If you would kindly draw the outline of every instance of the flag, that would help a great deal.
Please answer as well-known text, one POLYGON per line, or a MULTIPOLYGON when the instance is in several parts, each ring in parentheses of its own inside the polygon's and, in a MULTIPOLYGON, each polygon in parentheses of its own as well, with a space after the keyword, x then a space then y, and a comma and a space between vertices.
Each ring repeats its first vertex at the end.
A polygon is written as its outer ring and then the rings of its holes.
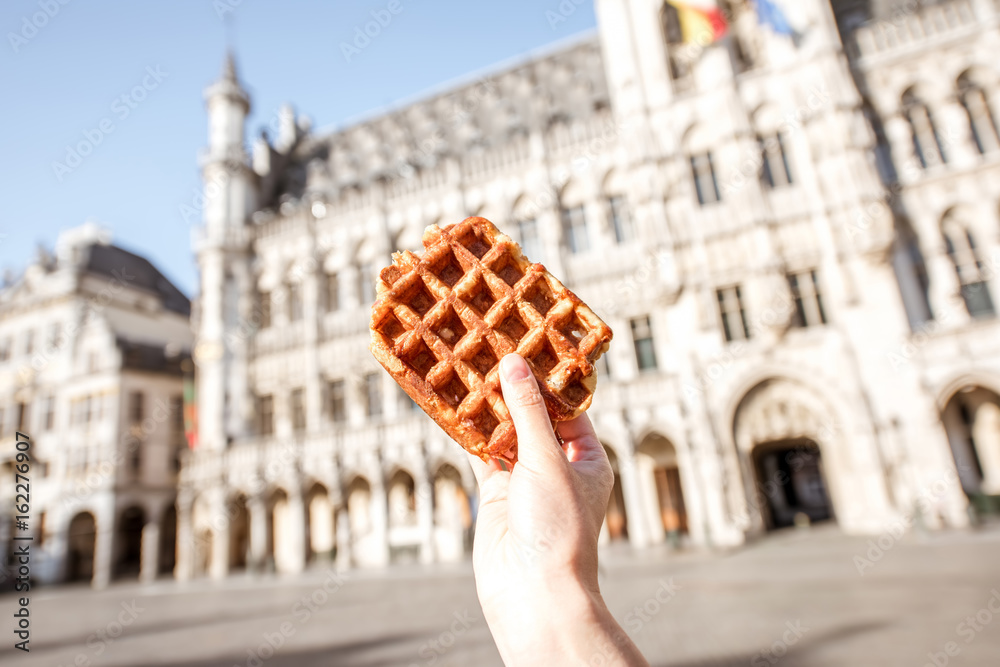
POLYGON ((756 0, 755 2, 759 23, 769 27, 776 34, 795 37, 796 32, 788 22, 787 18, 776 0, 756 0))
POLYGON ((686 44, 693 43, 705 46, 719 40, 726 34, 728 27, 727 21, 715 0, 667 0, 678 12, 683 40, 686 44))
POLYGON ((193 375, 186 375, 184 379, 183 388, 183 400, 184 404, 183 411, 185 435, 190 449, 196 449, 198 442, 197 405, 196 396, 196 387, 193 375))

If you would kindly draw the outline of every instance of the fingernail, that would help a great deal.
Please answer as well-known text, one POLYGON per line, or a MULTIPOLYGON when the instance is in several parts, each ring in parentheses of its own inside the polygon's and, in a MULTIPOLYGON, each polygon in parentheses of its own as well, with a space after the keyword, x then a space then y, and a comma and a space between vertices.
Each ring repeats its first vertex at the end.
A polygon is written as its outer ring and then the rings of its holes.
POLYGON ((518 382, 525 379, 530 376, 530 371, 526 363, 521 357, 516 354, 509 354, 502 359, 501 364, 501 370, 506 380, 511 383, 518 382))

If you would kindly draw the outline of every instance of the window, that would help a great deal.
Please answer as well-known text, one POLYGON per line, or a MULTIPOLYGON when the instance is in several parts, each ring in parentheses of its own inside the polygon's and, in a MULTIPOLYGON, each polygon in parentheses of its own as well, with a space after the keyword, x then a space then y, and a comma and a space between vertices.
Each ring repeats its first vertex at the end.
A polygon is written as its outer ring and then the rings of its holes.
POLYGON ((571 252, 575 254, 585 252, 589 250, 589 239, 587 233, 586 219, 583 206, 576 207, 562 210, 562 221, 564 237, 571 252))
POLYGON ((631 327, 637 362, 638 367, 640 371, 655 370, 657 366, 654 344, 649 317, 631 319, 631 327))
POLYGON ((300 283, 289 283, 287 286, 288 300, 288 317, 289 321, 293 322, 301 320, 303 315, 303 308, 302 287, 300 283))
POLYGON ((800 327, 818 326, 828 323, 820 292, 818 277, 816 270, 812 270, 796 274, 791 274, 787 276, 789 286, 795 305, 795 315, 793 321, 793 326, 800 327))
POLYGON ((367 263, 359 266, 357 279, 358 281, 358 294, 361 305, 368 307, 375 301, 374 270, 372 265, 367 263))
POLYGON ((340 296, 339 292, 340 288, 338 274, 334 273, 326 274, 325 295, 325 312, 336 312, 340 306, 340 296))
POLYGON ((626 243, 634 238, 634 232, 631 218, 627 202, 624 196, 613 196, 608 199, 608 208, 611 225, 615 236, 616 242, 620 244, 626 243))
POLYGON ((517 224, 522 251, 527 258, 534 262, 542 262, 542 249, 538 231, 537 223, 535 219, 521 221, 517 224))
POLYGON ((376 417, 382 415, 382 405, 380 381, 379 375, 375 373, 365 375, 364 382, 367 415, 370 417, 376 417))
POLYGON ((684 35, 681 25, 680 15, 677 8, 669 2, 664 4, 661 14, 661 28, 663 32, 663 38, 667 45, 668 63, 671 79, 676 82, 685 84, 690 81, 692 59, 685 47, 684 35))
POLYGON ((955 267, 962 296, 969 314, 974 318, 986 318, 995 316, 996 312, 988 286, 986 272, 973 236, 969 230, 952 220, 946 227, 945 236, 947 251, 955 267))
POLYGON ((92 416, 92 396, 86 396, 82 401, 82 423, 89 424, 91 420, 92 416))
POLYGON ((55 397, 50 396, 45 399, 45 408, 44 415, 43 430, 50 431, 55 427, 55 397))
POLYGON ((342 379, 328 381, 327 394, 329 416, 334 423, 341 423, 346 421, 346 399, 345 384, 342 379))
POLYGON ((747 321, 746 314, 742 300, 742 294, 739 286, 734 286, 717 290, 717 297, 720 315, 724 331, 725 339, 729 342, 751 338, 747 321))
POLYGON ((184 414, 184 409, 183 396, 179 394, 171 396, 169 405, 170 413, 170 439, 171 445, 175 450, 183 447, 185 443, 184 414))
POLYGON ((793 180, 787 156, 783 134, 779 132, 768 136, 762 136, 758 137, 762 160, 762 178, 765 185, 772 189, 788 186, 792 184, 793 180))
POLYGON ((960 100, 968 115, 972 137, 977 149, 980 154, 984 154, 1000 149, 1000 135, 995 117, 992 112, 986 95, 983 89, 979 86, 966 74, 961 77, 958 83, 960 100))
POLYGON ((257 398, 257 413, 258 431, 260 435, 272 435, 274 431, 273 426, 273 395, 264 395, 257 398))
POLYGON ((25 339, 24 346, 24 353, 27 357, 34 353, 34 330, 27 330, 24 335, 25 339))
POLYGON ((258 304, 259 326, 262 330, 272 326, 272 296, 270 292, 266 291, 261 291, 258 295, 258 304))
MULTIPOLYGON (((133 426, 141 425, 144 418, 144 394, 140 391, 132 391, 129 395, 128 416, 130 425, 133 426)), ((89 397, 88 402, 89 405, 89 397)))
POLYGON ((11 351, 11 341, 10 337, 5 337, 0 343, 0 362, 5 362, 10 359, 11 351))
POLYGON ((914 153, 922 168, 926 169, 944 164, 948 161, 932 116, 928 108, 911 89, 903 95, 902 103, 903 113, 910 125, 914 153))
POLYGON ((305 396, 303 388, 297 388, 292 390, 290 397, 290 404, 293 431, 297 432, 305 431, 306 426, 306 415, 305 396))
POLYGON ((23 433, 27 433, 31 430, 29 426, 29 407, 27 403, 17 403, 17 426, 16 431, 23 433))
POLYGON ((131 444, 131 448, 129 454, 129 471, 133 479, 137 480, 141 477, 142 455, 142 448, 140 443, 136 442, 131 444))
POLYGON ((719 202, 721 197, 714 169, 713 159, 710 151, 690 157, 690 163, 699 204, 703 205, 719 202))
POLYGON ((57 350, 60 346, 61 327, 59 323, 55 323, 50 326, 48 331, 47 346, 50 350, 57 350))

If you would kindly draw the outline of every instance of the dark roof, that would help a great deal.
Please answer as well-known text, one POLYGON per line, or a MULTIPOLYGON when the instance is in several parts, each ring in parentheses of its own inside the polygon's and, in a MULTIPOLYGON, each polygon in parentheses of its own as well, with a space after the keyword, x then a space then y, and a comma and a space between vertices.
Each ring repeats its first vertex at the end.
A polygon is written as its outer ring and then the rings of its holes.
POLYGON ((164 308, 186 316, 190 316, 191 308, 190 300, 161 273, 153 264, 143 257, 113 245, 94 244, 90 246, 89 255, 86 267, 86 271, 122 281, 129 286, 147 290, 157 295, 162 301, 164 308))
POLYGON ((123 367, 127 369, 153 372, 179 376, 183 374, 184 363, 192 358, 190 353, 185 350, 172 355, 162 346, 144 344, 132 342, 119 337, 116 342, 123 355, 123 367))

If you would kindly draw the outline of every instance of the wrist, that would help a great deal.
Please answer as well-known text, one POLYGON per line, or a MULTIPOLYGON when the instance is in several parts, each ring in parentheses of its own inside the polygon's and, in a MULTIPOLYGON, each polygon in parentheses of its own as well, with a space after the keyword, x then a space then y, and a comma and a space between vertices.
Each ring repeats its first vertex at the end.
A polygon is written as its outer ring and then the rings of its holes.
POLYGON ((595 585, 591 587, 572 577, 554 577, 541 581, 523 581, 507 590, 501 603, 492 605, 484 600, 484 614, 506 665, 592 664, 615 665, 641 664, 626 659, 634 649, 631 641, 612 616, 595 585))

